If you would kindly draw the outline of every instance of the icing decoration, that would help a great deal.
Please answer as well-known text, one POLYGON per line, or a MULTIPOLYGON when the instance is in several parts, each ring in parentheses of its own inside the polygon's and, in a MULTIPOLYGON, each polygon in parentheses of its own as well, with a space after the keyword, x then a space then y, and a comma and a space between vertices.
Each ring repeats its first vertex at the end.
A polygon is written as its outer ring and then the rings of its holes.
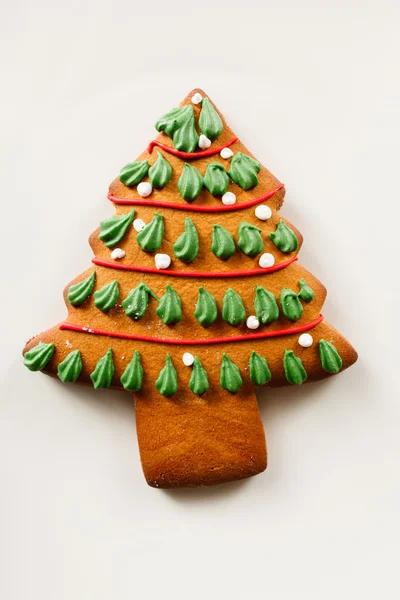
POLYGON ((240 152, 231 159, 229 174, 233 181, 243 189, 246 190, 253 188, 258 184, 258 180, 257 173, 261 171, 261 166, 259 162, 240 152))
POLYGON ((142 231, 146 224, 145 223, 142 219, 138 218, 133 221, 133 225, 134 229, 138 232, 142 231))
POLYGON ((192 392, 197 395, 201 395, 209 390, 209 383, 207 373, 198 357, 194 357, 193 369, 189 383, 189 387, 192 392))
POLYGON ((304 348, 310 348, 313 342, 313 338, 310 334, 306 333, 299 335, 299 337, 298 342, 300 346, 304 348))
POLYGON ((125 251, 119 248, 115 248, 111 253, 111 258, 115 260, 117 260, 125 257, 126 254, 125 251))
POLYGON ((57 374, 60 380, 65 383, 74 383, 78 378, 81 372, 83 367, 82 363, 81 354, 79 350, 74 350, 68 354, 64 360, 58 365, 58 369, 57 374))
POLYGON ((252 315, 248 317, 246 323, 247 327, 252 330, 258 329, 260 325, 260 323, 256 316, 252 315))
POLYGON ((239 389, 243 383, 238 366, 232 362, 226 353, 224 353, 222 359, 220 374, 220 383, 222 388, 230 392, 236 393, 239 389))
POLYGON ((259 322, 265 325, 277 320, 279 317, 279 308, 276 301, 275 297, 270 291, 259 285, 257 285, 255 294, 254 307, 259 322))
POLYGON ((291 384, 296 385, 301 385, 307 378, 307 374, 302 361, 298 356, 296 356, 292 350, 285 350, 283 364, 287 381, 291 384))
POLYGON ((342 367, 342 360, 335 346, 329 342, 323 339, 319 340, 319 353, 322 367, 326 372, 331 373, 337 373, 342 367))
POLYGON ((251 381, 257 385, 263 385, 269 382, 271 378, 271 373, 266 359, 254 351, 250 354, 249 365, 249 372, 251 381))
POLYGON ((261 268, 266 269, 270 269, 275 263, 275 258, 272 254, 268 253, 264 253, 260 256, 259 260, 259 264, 261 268))
POLYGON ((157 153, 158 157, 155 163, 150 167, 149 172, 149 176, 151 185, 155 188, 160 189, 164 188, 168 183, 172 175, 172 168, 168 161, 163 157, 162 153, 158 151, 157 153))
POLYGON ((240 296, 232 288, 228 288, 225 294, 223 299, 222 310, 222 316, 223 320, 230 324, 234 326, 239 325, 244 321, 246 317, 246 313, 244 305, 242 300, 240 296))
POLYGON ((196 93, 192 96, 191 100, 193 104, 198 105, 202 100, 203 99, 200 93, 196 93))
POLYGON ((122 303, 125 314, 135 320, 142 318, 146 312, 148 305, 150 296, 157 300, 157 297, 144 282, 141 282, 133 289, 129 293, 126 299, 122 303))
POLYGON ((94 303, 97 308, 104 312, 108 311, 114 307, 119 297, 119 285, 117 280, 115 280, 105 285, 99 290, 94 293, 94 303))
POLYGON ((140 390, 142 385, 143 380, 144 372, 143 368, 141 364, 140 354, 136 349, 133 356, 133 357, 125 369, 120 379, 121 382, 125 390, 132 392, 136 392, 140 390))
POLYGON ((185 352, 182 357, 183 364, 186 366, 192 366, 194 362, 194 357, 191 353, 187 352, 185 352))
POLYGON ((234 254, 235 250, 235 244, 232 235, 226 229, 219 225, 214 224, 213 228, 212 237, 212 241, 211 252, 219 258, 223 260, 227 260, 234 254))
POLYGON ((154 258, 156 267, 156 269, 149 269, 149 272, 155 272, 153 271, 168 269, 171 263, 171 259, 169 255, 167 254, 157 253, 154 258))
POLYGON ((203 187, 204 182, 202 176, 197 169, 188 163, 185 163, 184 168, 180 177, 178 181, 178 188, 181 195, 184 199, 188 201, 192 201, 197 198, 201 191, 203 187))
POLYGON ((212 141, 203 134, 201 134, 199 138, 199 144, 198 142, 199 147, 203 150, 209 148, 211 145, 212 141))
POLYGON ((138 234, 136 237, 136 239, 141 249, 147 252, 153 252, 159 249, 161 245, 163 239, 164 233, 164 219, 162 215, 156 212, 151 222, 146 225, 138 234))
POLYGON ((235 143, 239 138, 235 137, 228 142, 223 145, 218 147, 210 148, 206 150, 195 152, 183 152, 156 140, 151 141, 148 146, 148 152, 151 153, 154 146, 158 146, 165 151, 170 153, 178 157, 188 160, 206 157, 218 154, 225 148, 230 146, 235 143))
POLYGON ((225 171, 224 167, 220 163, 214 162, 209 164, 208 165, 204 177, 204 185, 212 195, 217 196, 223 196, 227 190, 229 183, 229 177, 225 171))
POLYGON ((80 305, 89 297, 93 290, 95 283, 96 275, 95 271, 91 271, 93 272, 87 278, 80 282, 69 287, 67 297, 68 295, 68 300, 72 306, 76 307, 80 305))
POLYGON ((236 195, 232 192, 227 191, 222 197, 222 203, 226 206, 230 206, 235 204, 236 202, 236 195))
POLYGON ((108 389, 111 383, 115 370, 114 366, 112 349, 110 347, 107 352, 103 357, 99 359, 94 370, 90 375, 93 385, 95 389, 108 389))
POLYGON ((178 239, 173 246, 173 252, 177 258, 187 264, 193 261, 197 257, 199 249, 199 238, 197 230, 193 222, 190 218, 185 218, 185 230, 178 239))
POLYGON ((220 117, 211 103, 207 97, 205 97, 202 102, 202 107, 198 123, 201 132, 207 136, 212 141, 218 137, 221 133, 223 129, 222 121, 220 117))
POLYGON ((217 319, 218 313, 216 301, 213 295, 204 288, 200 286, 199 290, 196 309, 195 310, 194 315, 197 320, 203 327, 207 327, 211 324, 217 319))
POLYGON ((256 207, 255 212, 255 216, 260 220, 264 221, 268 219, 272 216, 272 212, 270 207, 266 205, 260 205, 256 207))
POLYGON ((308 303, 312 301, 315 296, 315 292, 307 285, 306 281, 302 278, 299 283, 300 287, 300 291, 298 295, 303 301, 308 303))
POLYGON ((169 325, 178 323, 182 317, 182 305, 180 297, 170 285, 167 285, 165 294, 161 298, 159 301, 159 305, 156 310, 156 314, 160 317, 164 324, 169 324, 169 325))
POLYGON ((131 210, 129 213, 120 215, 114 215, 104 220, 100 224, 100 230, 99 239, 103 241, 106 246, 110 247, 114 246, 121 241, 133 220, 135 211, 131 210))
POLYGON ((278 249, 285 253, 294 252, 298 247, 298 241, 296 236, 292 230, 286 225, 281 218, 275 232, 272 232, 268 235, 278 249))
POLYGON ((166 363, 161 371, 155 384, 155 387, 159 390, 162 395, 167 396, 172 396, 178 389, 178 379, 177 372, 173 364, 169 353, 166 358, 166 363))
POLYGON ((234 154, 232 150, 229 148, 223 148, 220 153, 220 155, 223 159, 227 159, 231 158, 234 154))
POLYGON ((238 244, 239 248, 248 256, 253 257, 262 252, 264 245, 261 235, 260 236, 261 229, 250 224, 245 222, 239 224, 238 235, 239 235, 238 244))
POLYGON ((153 189, 151 183, 147 182, 141 182, 137 187, 137 191, 140 197, 147 197, 152 193, 153 189))
POLYGON ((128 187, 132 187, 136 185, 147 175, 149 168, 149 164, 147 160, 142 161, 137 161, 129 163, 122 168, 120 172, 120 181, 128 187))
POLYGON ((172 138, 175 148, 180 151, 189 152, 194 152, 198 145, 199 137, 196 131, 195 124, 193 106, 191 105, 186 105, 186 106, 173 109, 158 120, 155 126, 158 131, 164 131, 166 135, 172 138))
POLYGON ((297 321, 302 316, 303 312, 303 307, 299 299, 297 294, 291 290, 287 288, 283 288, 280 295, 280 301, 283 313, 289 319, 293 321, 297 321))
POLYGON ((52 357, 55 349, 55 344, 47 344, 43 342, 39 342, 40 343, 25 353, 24 358, 24 365, 31 371, 38 371, 44 368, 49 361, 52 357))

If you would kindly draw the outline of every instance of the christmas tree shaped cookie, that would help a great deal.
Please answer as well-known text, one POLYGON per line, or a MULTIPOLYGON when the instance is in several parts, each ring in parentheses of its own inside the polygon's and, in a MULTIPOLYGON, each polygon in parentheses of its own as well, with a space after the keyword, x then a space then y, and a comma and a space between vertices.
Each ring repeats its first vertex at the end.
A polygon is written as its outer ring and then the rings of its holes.
POLYGON ((41 371, 59 378, 62 382, 84 384, 103 389, 118 389, 134 394, 137 429, 142 466, 148 483, 158 488, 209 485, 248 477, 264 470, 267 464, 265 438, 255 394, 257 386, 301 385, 337 374, 356 362, 357 354, 343 336, 324 320, 321 311, 326 295, 325 287, 297 261, 302 242, 301 232, 279 214, 285 194, 284 187, 249 151, 227 125, 224 118, 204 92, 196 89, 177 107, 162 115, 156 123, 158 135, 138 158, 122 166, 119 176, 111 183, 108 198, 115 211, 89 237, 94 256, 91 267, 67 286, 64 295, 69 314, 63 322, 29 341, 24 350, 24 364, 32 371, 41 371))

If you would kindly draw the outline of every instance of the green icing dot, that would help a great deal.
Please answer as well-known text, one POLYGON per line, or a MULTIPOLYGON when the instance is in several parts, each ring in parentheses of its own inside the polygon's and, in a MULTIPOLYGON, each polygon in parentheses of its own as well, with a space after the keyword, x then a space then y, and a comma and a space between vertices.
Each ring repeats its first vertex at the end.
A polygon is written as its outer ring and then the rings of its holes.
POLYGON ((185 230, 178 239, 173 246, 173 251, 176 257, 183 262, 188 263, 192 262, 197 257, 199 249, 199 238, 197 230, 193 222, 190 218, 185 218, 185 230))
POLYGON ((235 250, 235 244, 232 235, 226 229, 219 225, 214 225, 212 235, 212 243, 211 250, 219 259, 226 260, 234 254, 235 250))
POLYGON ((120 181, 127 186, 131 187, 137 184, 147 175, 149 168, 149 164, 147 160, 142 161, 137 161, 129 163, 122 168, 120 172, 120 181))
POLYGON ((166 359, 166 363, 164 367, 161 371, 155 384, 155 386, 163 396, 171 396, 178 391, 178 377, 177 372, 174 366, 173 366, 170 354, 167 354, 166 359))
POLYGON ((223 129, 222 121, 218 114, 211 103, 207 97, 202 99, 202 107, 199 119, 199 127, 201 132, 205 135, 212 141, 218 137, 221 133, 223 129))
POLYGON ((146 312, 148 305, 150 295, 151 296, 158 301, 157 297, 143 281, 138 286, 130 291, 126 299, 122 303, 125 314, 135 320, 142 318, 146 312))
POLYGON ((269 382, 271 378, 271 373, 268 366, 266 359, 254 351, 253 351, 250 357, 249 364, 249 369, 250 377, 251 381, 257 385, 263 385, 269 382))
POLYGON ((204 183, 203 177, 197 169, 188 163, 185 163, 182 173, 178 181, 178 189, 181 195, 184 199, 188 201, 192 201, 196 199, 200 193, 203 187, 204 183))
POLYGON ((151 184, 155 188, 160 189, 166 186, 170 179, 172 175, 172 167, 159 151, 157 151, 158 157, 155 163, 150 167, 149 172, 149 176, 151 184))
POLYGON ((203 327, 207 327, 211 324, 214 323, 217 318, 218 313, 216 300, 213 295, 204 288, 200 286, 199 290, 198 295, 197 305, 195 310, 194 315, 197 320, 203 327))
POLYGON ((307 378, 307 374, 302 361, 299 357, 295 355, 293 351, 285 350, 283 364, 287 381, 291 384, 296 385, 301 385, 307 378))
POLYGON ((303 307, 296 293, 289 289, 283 288, 281 292, 280 299, 282 310, 285 316, 289 319, 293 321, 297 321, 302 316, 303 312, 303 307))
POLYGON ((129 213, 120 215, 114 215, 104 220, 100 224, 100 232, 99 239, 103 241, 106 246, 110 247, 114 246, 121 241, 133 220, 135 212, 136 211, 132 210, 129 213))
POLYGON ((180 297, 170 285, 167 285, 165 293, 159 301, 159 305, 156 310, 156 314, 160 317, 164 324, 176 324, 181 320, 182 316, 182 303, 180 297))
POLYGON ((238 243, 239 248, 248 256, 253 257, 262 252, 264 245, 260 232, 263 230, 250 224, 245 222, 242 223, 240 223, 238 232, 239 236, 238 243))
POLYGON ((31 371, 38 371, 44 368, 53 356, 55 348, 54 344, 47 344, 43 342, 39 342, 37 346, 34 347, 28 351, 24 355, 24 365, 31 371))
POLYGON ((221 164, 217 162, 213 162, 208 165, 204 177, 204 185, 212 195, 217 196, 221 196, 225 194, 228 188, 229 182, 229 177, 224 168, 221 164))
POLYGON ((58 370, 57 374, 61 381, 65 383, 71 383, 75 382, 78 378, 82 370, 83 364, 82 366, 81 352, 78 350, 74 350, 68 354, 65 358, 58 366, 58 370))
POLYGON ((335 346, 329 342, 325 340, 321 339, 319 342, 319 353, 322 367, 326 372, 331 373, 337 373, 342 367, 343 362, 335 346))
POLYGON ((282 218, 276 228, 276 231, 269 234, 270 238, 278 249, 285 253, 289 253, 295 251, 298 247, 298 241, 296 236, 294 232, 286 225, 282 218))
POLYGON ((104 312, 108 311, 114 307, 119 297, 119 285, 117 280, 115 280, 105 285, 99 290, 94 293, 94 303, 97 308, 104 312))
POLYGON ((95 271, 92 271, 88 278, 76 284, 70 286, 68 290, 68 300, 72 306, 76 307, 80 305, 89 297, 92 292, 94 288, 96 275, 95 271))
POLYGON ((229 174, 233 181, 243 189, 246 190, 253 188, 258 184, 258 179, 257 174, 260 172, 261 166, 259 162, 240 152, 236 153, 231 160, 229 174))
POLYGON ((307 285, 306 281, 302 278, 299 283, 300 287, 300 291, 297 295, 305 302, 311 302, 315 296, 315 293, 310 286, 307 285))
POLYGON ((246 313, 245 308, 243 302, 241 298, 237 292, 229 287, 225 294, 223 299, 222 312, 222 316, 223 320, 230 324, 234 326, 239 325, 244 321, 246 317, 246 313))
POLYGON ((256 290, 254 304, 255 311, 257 318, 261 324, 268 324, 275 321, 279 318, 279 308, 276 301, 275 296, 268 290, 257 284, 256 290))
POLYGON ((164 219, 162 215, 156 212, 151 222, 149 223, 137 234, 136 239, 141 249, 147 252, 153 252, 158 250, 161 246, 164 234, 164 219))
POLYGON ((237 392, 243 383, 238 366, 234 364, 228 356, 228 355, 224 353, 222 359, 220 374, 220 383, 223 389, 233 393, 237 392))
POLYGON ((143 380, 144 372, 143 368, 141 364, 140 353, 136 350, 134 354, 132 359, 125 369, 120 379, 121 382, 125 390, 132 392, 136 392, 140 390, 142 385, 143 380))
POLYGON ((203 367, 198 357, 194 357, 193 369, 190 380, 189 385, 190 390, 196 395, 200 395, 208 391, 209 387, 209 383, 207 373, 203 367))
POLYGON ((115 368, 114 367, 112 350, 111 347, 103 357, 99 359, 94 370, 91 374, 90 377, 93 383, 94 389, 108 389, 111 383, 114 373, 115 368))
POLYGON ((177 150, 188 152, 194 152, 197 147, 199 139, 195 126, 194 112, 192 105, 185 105, 187 106, 176 108, 162 116, 157 122, 155 126, 158 131, 164 131, 168 136, 172 138, 174 145, 177 150))

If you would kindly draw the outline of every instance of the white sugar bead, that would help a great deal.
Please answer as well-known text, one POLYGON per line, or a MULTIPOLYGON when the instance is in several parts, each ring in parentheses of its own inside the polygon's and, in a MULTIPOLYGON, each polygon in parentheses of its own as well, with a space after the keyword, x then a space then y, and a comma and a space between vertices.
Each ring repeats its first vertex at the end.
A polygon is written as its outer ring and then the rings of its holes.
POLYGON ((171 258, 168 254, 156 254, 154 258, 155 262, 155 265, 157 269, 166 269, 170 266, 171 262, 171 258))
POLYGON ((191 99, 192 103, 196 105, 203 101, 201 100, 203 99, 200 93, 195 93, 192 97, 191 99))
POLYGON ((211 140, 208 138, 203 134, 201 134, 199 138, 199 142, 198 143, 199 147, 203 150, 209 148, 211 145, 211 140))
POLYGON ((133 225, 134 229, 138 232, 142 231, 146 224, 145 223, 142 219, 138 218, 133 221, 133 225))
POLYGON ((191 353, 187 352, 185 352, 182 357, 182 360, 185 366, 192 366, 194 362, 194 357, 191 353))
POLYGON ((222 203, 225 205, 232 205, 236 203, 236 195, 232 192, 227 191, 222 197, 222 203))
POLYGON ((260 205, 256 207, 255 212, 256 217, 261 220, 264 221, 268 219, 272 216, 272 212, 269 206, 265 205, 260 205))
POLYGON ((249 329, 257 329, 260 325, 260 323, 256 316, 252 315, 247 318, 246 324, 249 329))
POLYGON ((232 157, 234 153, 233 152, 230 148, 223 148, 220 153, 220 156, 225 159, 228 159, 232 157))
POLYGON ((311 346, 313 343, 313 338, 310 334, 306 333, 305 333, 301 335, 300 336, 298 340, 299 345, 303 347, 303 348, 307 348, 311 346))
POLYGON ((260 267, 265 268, 269 268, 273 266, 275 262, 275 259, 273 255, 269 253, 266 253, 262 254, 259 260, 259 263, 260 267))
POLYGON ((151 183, 147 182, 142 182, 137 186, 137 190, 138 194, 142 197, 146 197, 149 196, 152 192, 152 187, 151 183))
POLYGON ((123 258, 127 254, 123 250, 119 248, 115 248, 111 253, 111 258, 115 260, 123 258))

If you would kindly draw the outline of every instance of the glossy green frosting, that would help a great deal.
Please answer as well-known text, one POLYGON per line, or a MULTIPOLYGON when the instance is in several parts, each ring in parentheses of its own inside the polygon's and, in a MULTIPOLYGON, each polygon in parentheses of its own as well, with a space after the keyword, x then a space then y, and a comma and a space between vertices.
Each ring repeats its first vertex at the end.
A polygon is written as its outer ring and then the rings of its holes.
POLYGON ((136 392, 141 389, 144 373, 143 368, 141 364, 140 353, 136 350, 131 361, 129 363, 125 369, 120 379, 121 382, 125 390, 132 392, 136 392))
POLYGON ((156 212, 153 218, 137 235, 136 239, 141 249, 147 252, 153 252, 158 250, 161 246, 164 234, 164 219, 162 215, 156 212))
POLYGON ((261 166, 259 162, 240 152, 233 156, 232 161, 231 159, 229 174, 233 181, 243 189, 246 190, 253 188, 258 184, 258 179, 257 174, 260 172, 261 166))
POLYGON ((161 298, 159 301, 159 305, 156 310, 156 314, 160 317, 164 324, 169 324, 169 325, 178 323, 182 317, 182 304, 181 299, 174 289, 169 285, 167 285, 165 294, 161 298))
POLYGON ((108 311, 114 307, 119 297, 119 285, 117 280, 113 280, 113 281, 105 285, 99 290, 94 293, 94 303, 97 308, 104 312, 108 311))
POLYGON ((82 366, 81 352, 78 350, 74 350, 68 354, 64 360, 58 365, 58 370, 57 374, 61 381, 65 383, 71 383, 75 382, 78 378, 82 370, 83 364, 82 366))
POLYGON ((34 347, 25 353, 24 358, 24 365, 31 371, 38 371, 44 368, 51 358, 52 358, 55 348, 54 344, 47 344, 43 342, 39 342, 37 346, 34 347))
POLYGON ((223 260, 227 260, 234 254, 235 250, 235 245, 233 237, 226 229, 219 225, 214 224, 213 228, 212 237, 212 242, 211 251, 219 258, 223 260))
POLYGON ((197 395, 200 395, 208 391, 209 387, 209 383, 207 373, 203 367, 197 355, 194 359, 193 368, 191 376, 189 383, 189 387, 192 392, 197 395))
POLYGON ((100 232, 99 239, 102 240, 107 247, 112 247, 119 243, 122 239, 133 221, 135 212, 136 211, 132 210, 128 213, 120 215, 114 215, 104 220, 100 224, 100 232))
POLYGON ((303 307, 296 293, 289 289, 283 288, 280 295, 280 301, 283 313, 289 320, 296 321, 302 316, 303 312, 303 307))
POLYGON ((208 165, 204 177, 204 185, 213 196, 221 196, 225 194, 228 188, 229 183, 230 179, 223 166, 223 165, 217 162, 213 162, 208 165))
POLYGON ((170 179, 172 175, 172 167, 164 157, 161 152, 157 151, 158 157, 155 163, 150 167, 149 172, 149 176, 151 184, 155 188, 160 189, 166 186, 170 179))
POLYGON ((141 282, 140 284, 130 291, 126 299, 122 303, 125 314, 135 320, 142 318, 146 312, 148 305, 150 296, 157 300, 159 299, 156 296, 144 282, 141 282))
POLYGON ((95 284, 96 274, 94 270, 87 278, 80 282, 69 287, 67 296, 69 301, 71 305, 75 307, 80 305, 89 297, 92 292, 95 284))
POLYGON ((234 364, 228 356, 228 355, 224 353, 222 359, 220 374, 220 383, 223 389, 234 393, 238 391, 243 382, 240 373, 238 366, 234 364))
POLYGON ((329 342, 325 340, 321 339, 319 342, 319 353, 322 367, 326 372, 331 373, 337 373, 342 367, 342 360, 335 346, 329 342))
POLYGON ((225 294, 223 299, 222 310, 222 316, 223 320, 230 324, 234 326, 239 325, 244 321, 246 317, 246 313, 245 308, 243 302, 241 298, 237 292, 229 287, 225 294))
POLYGON ((197 257, 199 249, 199 238, 197 230, 193 222, 190 218, 185 218, 185 230, 178 239, 173 246, 173 252, 178 259, 187 264, 191 262, 197 257))
POLYGON ((164 131, 168 136, 172 138, 175 148, 178 150, 186 152, 194 152, 198 145, 199 137, 196 130, 195 125, 194 113, 192 105, 185 105, 187 106, 176 108, 162 116, 157 122, 155 126, 158 131, 164 131))
POLYGON ((218 313, 216 301, 213 295, 204 288, 200 286, 199 290, 197 303, 194 315, 197 320, 203 327, 207 327, 211 324, 217 319, 218 313))
POLYGON ((272 232, 268 235, 278 249, 285 253, 289 253, 295 251, 298 247, 298 241, 296 236, 292 230, 286 225, 282 219, 281 219, 277 227, 275 232, 272 232))
POLYGON ((264 243, 261 234, 261 229, 246 222, 242 222, 239 226, 238 235, 239 235, 238 244, 239 248, 248 256, 253 257, 262 252, 264 247, 264 243))
POLYGON ((149 164, 147 160, 142 161, 137 161, 129 163, 122 168, 120 172, 120 181, 127 186, 131 187, 137 184, 147 175, 149 168, 149 164))
POLYGON ((212 141, 218 137, 221 133, 223 129, 222 121, 220 117, 207 97, 202 99, 202 106, 200 115, 199 120, 199 127, 201 132, 205 135, 212 141))
POLYGON ((249 372, 251 381, 257 385, 263 385, 267 383, 271 378, 271 373, 268 366, 266 359, 254 351, 253 351, 250 357, 249 364, 249 372))
POLYGON ((185 163, 182 173, 178 181, 178 189, 181 195, 184 199, 188 201, 192 201, 196 199, 200 193, 203 187, 204 183, 203 177, 197 169, 193 166, 188 163, 185 163))
POLYGON ((312 288, 307 285, 306 281, 302 278, 299 282, 300 287, 300 291, 297 295, 305 302, 311 302, 315 296, 315 292, 312 289, 312 288))
POLYGON ((307 374, 302 361, 298 356, 296 356, 292 350, 285 350, 283 364, 287 381, 291 384, 295 385, 299 385, 303 383, 307 378, 307 374))
POLYGON ((93 383, 94 389, 106 389, 110 386, 115 370, 114 366, 112 349, 110 347, 107 352, 103 357, 99 359, 94 370, 91 374, 90 377, 93 383))
POLYGON ((178 391, 178 377, 177 372, 174 366, 173 366, 170 354, 167 354, 166 359, 166 363, 159 375, 155 384, 155 386, 163 396, 171 396, 178 391))
POLYGON ((255 311, 257 318, 261 324, 267 324, 277 320, 279 317, 279 308, 274 295, 270 291, 259 285, 257 285, 255 295, 254 305, 255 311))

